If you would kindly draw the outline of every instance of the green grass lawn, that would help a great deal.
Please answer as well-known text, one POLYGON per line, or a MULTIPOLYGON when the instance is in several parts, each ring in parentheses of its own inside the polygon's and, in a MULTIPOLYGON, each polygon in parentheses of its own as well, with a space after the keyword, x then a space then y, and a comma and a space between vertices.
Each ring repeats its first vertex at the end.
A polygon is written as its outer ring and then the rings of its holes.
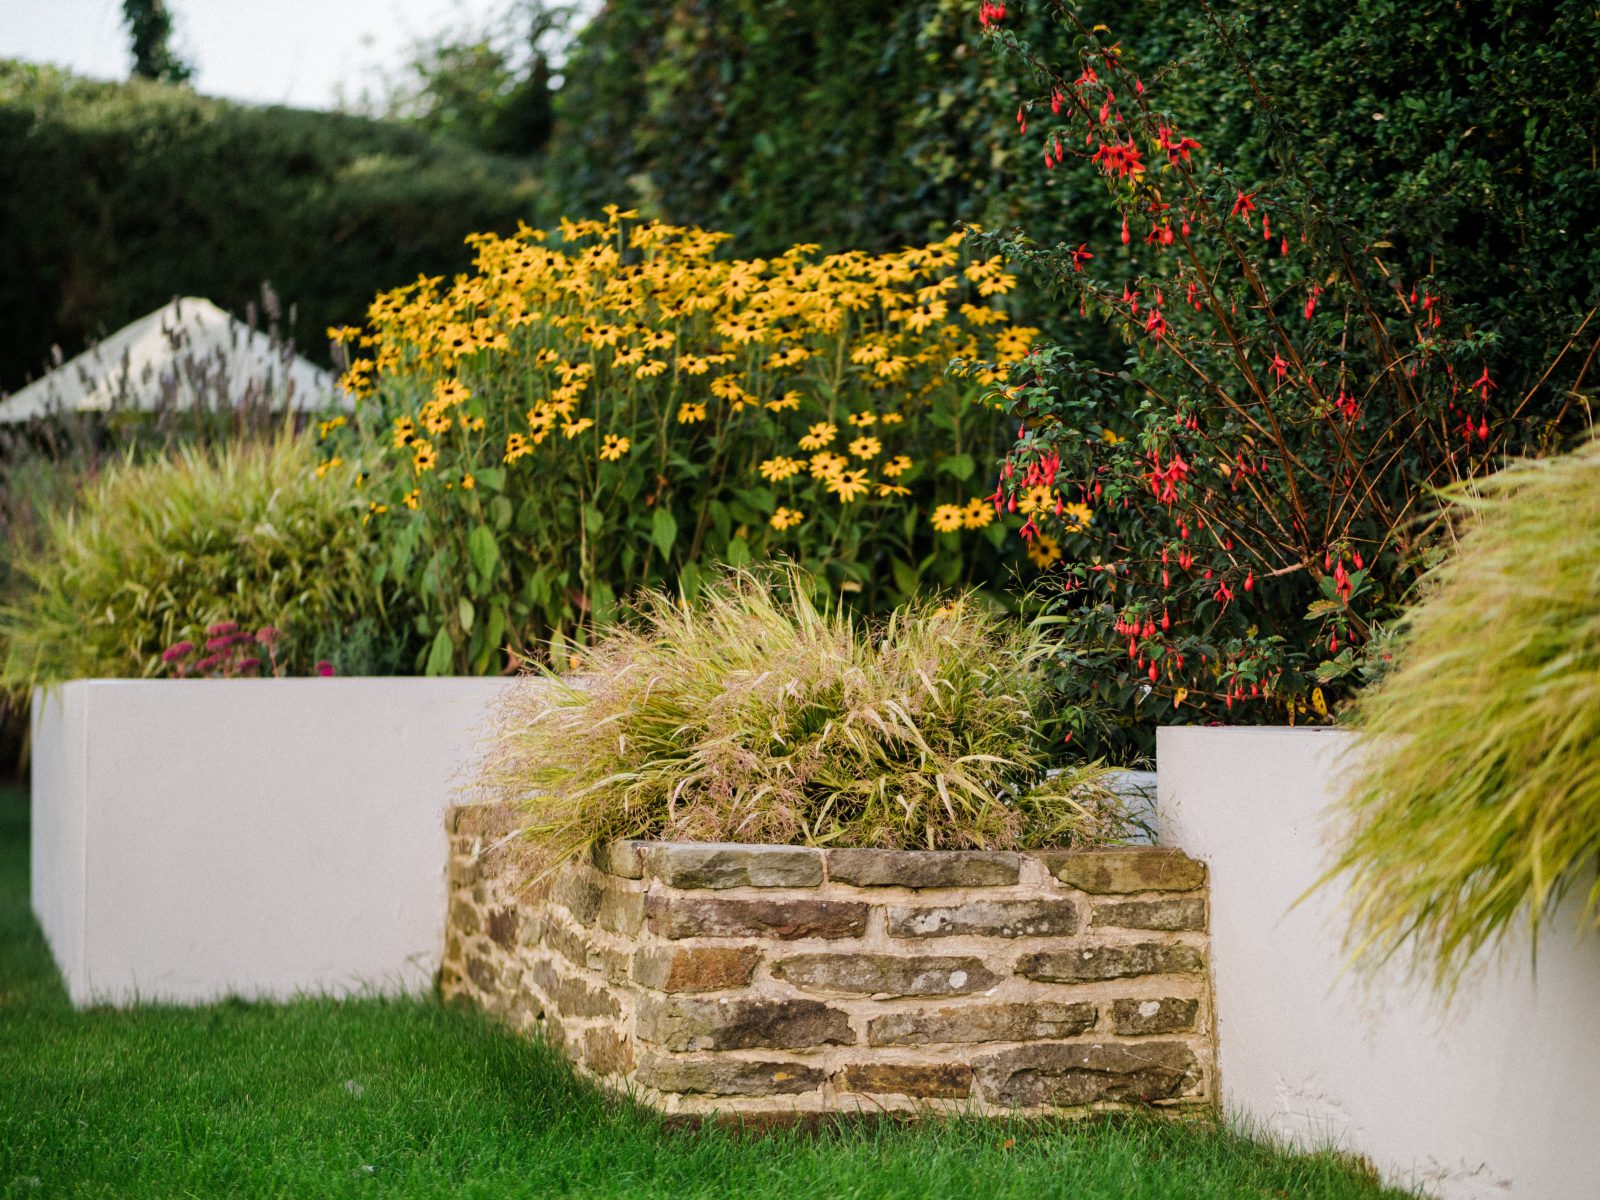
POLYGON ((26 793, 0 786, 0 1196, 11 1197, 438 1197, 921 1197, 1104 1200, 1368 1200, 1394 1196, 1333 1156, 1289 1156, 1206 1124, 1123 1118, 1048 1129, 963 1120, 751 1138, 720 1131, 675 1132, 646 1113, 586 1087, 543 1050, 434 1002, 308 1001, 285 1005, 228 1002, 204 1008, 72 1011, 28 907, 26 793))

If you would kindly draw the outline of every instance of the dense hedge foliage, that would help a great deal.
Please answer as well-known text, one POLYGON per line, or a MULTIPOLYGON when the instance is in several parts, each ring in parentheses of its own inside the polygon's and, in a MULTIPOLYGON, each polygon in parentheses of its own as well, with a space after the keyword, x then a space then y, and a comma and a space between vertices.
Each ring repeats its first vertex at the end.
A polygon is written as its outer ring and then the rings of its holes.
POLYGON ((359 318, 374 293, 422 274, 454 270, 468 261, 462 238, 472 230, 515 228, 516 220, 533 216, 534 187, 522 169, 399 125, 339 115, 245 106, 199 97, 184 88, 145 82, 114 84, 82 80, 49 68, 0 62, 0 161, 6 163, 0 213, 0 387, 14 387, 43 367, 54 343, 70 355, 90 336, 112 331, 180 294, 204 295, 226 308, 241 312, 268 280, 300 318, 289 331, 315 357, 326 357, 325 327, 359 318))

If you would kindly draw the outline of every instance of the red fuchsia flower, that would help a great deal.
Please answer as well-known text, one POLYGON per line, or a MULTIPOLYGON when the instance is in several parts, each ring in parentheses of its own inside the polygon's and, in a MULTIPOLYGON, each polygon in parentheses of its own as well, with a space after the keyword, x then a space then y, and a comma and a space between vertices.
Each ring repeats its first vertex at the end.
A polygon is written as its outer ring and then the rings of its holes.
POLYGON ((1359 414, 1359 406, 1355 398, 1347 393, 1341 388, 1334 401, 1337 411, 1348 421, 1354 421, 1359 414))
POLYGON ((1090 161, 1099 166, 1108 175, 1114 175, 1125 179, 1131 176, 1143 173, 1145 169, 1140 151, 1135 143, 1131 139, 1121 143, 1102 142, 1090 161))
POLYGON ((1164 124, 1158 127, 1158 147, 1166 152, 1171 164, 1176 165, 1180 162, 1188 162, 1191 150, 1199 149, 1200 145, 1197 141, 1178 134, 1176 130, 1164 124))
POLYGON ((1061 109, 1064 98, 1063 93, 1058 89, 1052 89, 1051 100, 1051 110, 1053 114, 1059 114, 1061 109))
POLYGON ((1237 196, 1229 216, 1241 215, 1247 225, 1250 224, 1250 218, 1248 214, 1254 211, 1254 193, 1246 193, 1242 190, 1237 192, 1237 196))
POLYGON ((335 670, 333 664, 329 661, 324 659, 317 662, 314 667, 317 676, 322 677, 331 677, 335 675, 335 670))
POLYGON ((1489 377, 1487 367, 1485 367, 1480 377, 1472 382, 1471 386, 1479 389, 1481 399, 1488 400, 1489 391, 1497 386, 1489 377))
POLYGON ((1145 322, 1144 328, 1151 336, 1158 339, 1164 335, 1168 327, 1166 322, 1158 309, 1151 309, 1145 322))
POLYGON ((988 0, 984 0, 979 9, 980 26, 986 29, 1003 21, 1006 14, 1006 8, 1004 3, 992 3, 988 0))
POLYGON ((162 661, 170 664, 186 656, 194 651, 195 647, 193 642, 185 640, 177 642, 162 653, 162 661))
POLYGON ((1288 371, 1288 363, 1282 358, 1281 354, 1275 351, 1272 362, 1269 364, 1272 371, 1278 378, 1281 383, 1286 378, 1288 371))
POLYGON ((1082 272, 1083 263, 1094 258, 1093 254, 1087 250, 1087 243, 1082 243, 1072 254, 1072 261, 1074 272, 1082 272))
POLYGON ((238 623, 229 621, 216 623, 208 626, 206 631, 208 635, 215 636, 230 635, 238 631, 238 623))
POLYGON ((1304 309, 1304 315, 1307 320, 1312 319, 1317 304, 1317 300, 1323 289, 1319 286, 1313 285, 1304 309))

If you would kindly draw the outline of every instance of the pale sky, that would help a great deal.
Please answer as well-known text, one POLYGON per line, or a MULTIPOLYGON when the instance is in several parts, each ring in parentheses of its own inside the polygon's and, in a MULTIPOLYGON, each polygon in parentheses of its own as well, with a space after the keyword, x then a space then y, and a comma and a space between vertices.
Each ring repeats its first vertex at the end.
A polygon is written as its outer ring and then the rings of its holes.
MULTIPOLYGON (((391 69, 401 64, 412 40, 501 10, 503 0, 167 0, 176 25, 175 48, 197 70, 196 87, 203 94, 307 108, 332 108, 341 85, 352 100, 372 84, 374 68, 391 69)), ((121 26, 121 0, 0 0, 0 57, 66 66, 79 74, 102 79, 126 79, 131 65, 128 38, 121 26)))

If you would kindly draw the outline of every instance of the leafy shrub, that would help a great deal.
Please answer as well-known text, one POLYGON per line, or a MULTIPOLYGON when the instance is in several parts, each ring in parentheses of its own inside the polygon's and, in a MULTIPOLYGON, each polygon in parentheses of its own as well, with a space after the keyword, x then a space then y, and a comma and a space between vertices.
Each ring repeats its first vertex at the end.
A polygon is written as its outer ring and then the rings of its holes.
POLYGON ((943 368, 953 353, 1019 359, 1036 330, 1010 325, 992 298, 1012 286, 997 260, 960 267, 955 239, 891 255, 844 254, 819 258, 804 246, 771 260, 731 260, 713 253, 723 235, 628 221, 613 209, 609 221, 568 223, 559 249, 531 229, 512 239, 478 237, 476 271, 446 284, 433 279, 381 296, 371 310, 371 357, 354 362, 346 384, 368 394, 356 410, 367 447, 396 463, 372 505, 393 546, 385 570, 415 599, 427 673, 496 670, 507 631, 521 643, 574 635, 609 618, 618 598, 655 583, 680 581, 691 595, 705 568, 781 552, 868 609, 883 610, 921 586, 997 581, 1004 567, 1000 524, 968 480, 1004 443, 1004 415, 976 401, 980 384, 949 380, 943 368))
POLYGON ((737 573, 708 585, 694 605, 656 591, 641 598, 638 624, 615 627, 586 655, 584 674, 573 683, 551 675, 530 678, 507 694, 495 750, 483 772, 483 783, 497 798, 527 804, 535 838, 559 858, 605 840, 631 837, 939 849, 1056 845, 1112 839, 1121 832, 1120 812, 1097 767, 1079 767, 1048 777, 1050 704, 1039 661, 1046 649, 1036 630, 995 614, 974 598, 916 600, 878 625, 861 624, 841 609, 816 607, 799 571, 778 574, 737 573))
MULTIPOLYGON (((224 621, 282 630, 281 662, 293 673, 311 674, 319 637, 384 613, 384 599, 375 583, 371 549, 348 469, 339 466, 319 472, 312 441, 287 434, 272 442, 212 450, 185 445, 168 459, 110 469, 90 485, 70 510, 50 515, 41 546, 17 565, 23 586, 0 612, 1 683, 14 690, 76 677, 150 676, 162 672, 161 652, 181 641, 205 642, 207 626, 224 621)), ((339 664, 371 671, 389 663, 339 664)))
POLYGON ((1365 680, 1369 654, 1435 548, 1415 519, 1428 489, 1483 472, 1505 447, 1539 440, 1545 423, 1525 397, 1508 396, 1486 367, 1484 337, 1463 328, 1432 278, 1403 279, 1330 206, 1284 144, 1284 168, 1271 176, 1246 176, 1215 160, 1166 107, 1162 76, 1142 73, 1118 43, 1064 9, 1062 22, 1074 41, 1063 61, 1050 61, 1002 26, 993 37, 1033 90, 1014 117, 1048 168, 1100 191, 1121 227, 1109 240, 1046 247, 1022 235, 979 235, 976 244, 1027 266, 1116 336, 1123 348, 1116 367, 1062 345, 1040 345, 1012 369, 1002 393, 1025 421, 1000 477, 996 498, 1033 514, 1021 534, 1064 541, 1056 601, 1069 650, 1060 679, 1067 697, 1115 703, 1120 716, 1103 744, 1119 755, 1145 748, 1156 720, 1273 720, 1327 717, 1331 699, 1365 680), (1072 504, 1096 504, 1101 518, 1085 522, 1072 504))
POLYGON ((44 363, 54 343, 73 353, 88 337, 113 330, 181 295, 202 295, 233 311, 243 311, 268 279, 294 307, 285 331, 316 357, 325 358, 324 328, 358 318, 374 293, 426 272, 453 270, 466 258, 461 239, 471 230, 510 230, 533 211, 537 193, 524 167, 429 137, 405 126, 342 115, 245 106, 197 96, 186 88, 141 81, 119 84, 81 80, 54 69, 0 61, 0 158, 7 162, 7 185, 0 193, 0 315, 0 387, 11 387, 44 363))
POLYGON ((1350 826, 1335 873, 1350 872, 1356 941, 1380 960, 1411 944, 1443 984, 1456 979, 1473 954, 1525 918, 1535 930, 1570 889, 1587 888, 1587 923, 1600 925, 1600 885, 1592 876, 1600 854, 1600 480, 1600 441, 1591 441, 1575 452, 1555 459, 1519 463, 1454 494, 1463 534, 1457 550, 1432 573, 1396 644, 1396 669, 1361 697, 1355 709, 1363 751, 1346 803, 1350 826))

